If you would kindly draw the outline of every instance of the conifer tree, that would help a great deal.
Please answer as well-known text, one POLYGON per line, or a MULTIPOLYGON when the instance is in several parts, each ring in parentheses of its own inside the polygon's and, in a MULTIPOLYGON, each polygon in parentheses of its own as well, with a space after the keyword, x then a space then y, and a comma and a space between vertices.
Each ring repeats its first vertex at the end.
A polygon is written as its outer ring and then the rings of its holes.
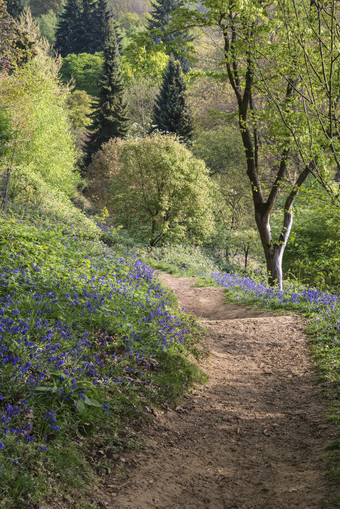
POLYGON ((178 9, 180 0, 158 0, 151 2, 151 7, 150 18, 147 25, 147 29, 150 31, 154 31, 153 40, 155 44, 163 43, 166 47, 167 53, 174 55, 175 59, 180 61, 183 72, 187 73, 190 69, 190 62, 184 55, 178 55, 173 45, 179 40, 188 41, 191 39, 185 32, 180 31, 169 33, 166 32, 171 22, 174 11, 178 9))
POLYGON ((118 137, 123 138, 126 136, 129 123, 127 113, 127 106, 124 97, 124 85, 120 67, 118 46, 115 28, 111 20, 108 26, 108 33, 105 44, 104 53, 104 61, 103 72, 100 84, 101 88, 95 109, 92 115, 92 125, 90 130, 89 137, 85 147, 85 156, 84 163, 86 167, 90 162, 93 154, 98 151, 100 147, 110 139, 118 137))
POLYGON ((7 11, 13 18, 18 19, 20 15, 23 10, 23 5, 22 0, 6 0, 6 3, 7 11))
POLYGON ((110 20, 112 16, 108 9, 107 0, 97 0, 96 8, 94 14, 94 18, 95 30, 97 37, 97 47, 95 51, 103 51, 105 43, 108 33, 108 28, 110 20))
POLYGON ((60 15, 56 31, 56 38, 55 47, 62 57, 66 56, 70 53, 78 53, 79 41, 81 35, 80 32, 81 8, 79 0, 68 0, 63 9, 60 15))
POLYGON ((158 130, 165 133, 175 133, 183 142, 189 142, 192 135, 192 118, 187 104, 186 91, 186 87, 180 63, 171 56, 167 67, 165 71, 161 88, 154 107, 152 125, 153 123, 153 131, 158 130))
POLYGON ((81 34, 78 45, 79 47, 76 53, 83 52, 94 54, 92 53, 103 51, 107 34, 107 29, 110 18, 111 17, 108 11, 106 0, 98 0, 94 2, 91 0, 83 0, 83 8, 80 23, 80 30, 81 34))
POLYGON ((60 16, 56 33, 56 42, 55 47, 63 57, 70 53, 89 53, 93 54, 104 50, 104 46, 107 34, 107 27, 111 16, 108 11, 106 0, 69 0, 60 16))

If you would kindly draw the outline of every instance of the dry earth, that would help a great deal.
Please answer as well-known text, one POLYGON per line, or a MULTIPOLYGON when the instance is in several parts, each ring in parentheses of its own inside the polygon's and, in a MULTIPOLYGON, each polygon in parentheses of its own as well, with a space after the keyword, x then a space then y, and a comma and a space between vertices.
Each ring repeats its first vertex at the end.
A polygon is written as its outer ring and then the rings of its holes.
MULTIPOLYGON (((139 451, 127 454, 123 459, 127 474, 111 480, 105 489, 106 495, 102 505, 116 509, 304 509, 321 509, 335 494, 324 479, 324 466, 320 458, 324 447, 335 438, 333 428, 325 422, 325 412, 312 363, 302 320, 296 315, 280 316, 225 303, 222 288, 195 288, 193 279, 172 277, 164 274, 160 276, 164 284, 173 290, 186 312, 196 315, 208 331, 208 346, 211 352, 203 367, 209 376, 209 382, 186 398, 179 407, 156 417, 153 425, 147 426, 145 446, 139 451)), ((327 507, 335 508, 334 503, 327 503, 327 507)))

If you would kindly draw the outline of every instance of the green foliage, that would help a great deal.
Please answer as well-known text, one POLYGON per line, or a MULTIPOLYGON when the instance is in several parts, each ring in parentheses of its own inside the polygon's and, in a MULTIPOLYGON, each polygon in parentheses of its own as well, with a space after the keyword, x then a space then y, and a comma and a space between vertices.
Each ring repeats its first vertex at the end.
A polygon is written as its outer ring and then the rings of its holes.
POLYGON ((28 5, 30 6, 32 13, 35 17, 38 17, 46 14, 51 10, 57 14, 60 9, 62 4, 62 0, 28 0, 28 5))
POLYGON ((13 163, 16 168, 13 175, 14 179, 11 194, 12 199, 20 193, 25 200, 26 192, 33 193, 43 183, 68 196, 74 195, 80 179, 75 169, 77 154, 70 131, 65 102, 66 95, 60 87, 56 76, 58 69, 53 61, 45 55, 41 54, 24 67, 18 70, 9 77, 1 81, 0 90, 1 101, 12 123, 13 139, 10 152, 7 156, 13 163))
POLYGON ((56 48, 63 58, 70 53, 92 53, 100 52, 104 49, 104 45, 108 32, 108 26, 111 15, 107 8, 106 0, 97 0, 93 2, 89 0, 67 0, 63 10, 60 15, 56 32, 56 48))
POLYGON ((89 164, 93 155, 98 151, 101 146, 112 138, 123 138, 127 135, 129 121, 127 115, 127 108, 124 94, 125 88, 121 72, 119 54, 115 28, 112 22, 109 26, 109 33, 105 43, 103 72, 100 83, 100 90, 98 99, 94 110, 92 114, 92 123, 88 140, 85 147, 85 165, 89 164))
POLYGON ((137 77, 128 83, 126 91, 127 93, 128 113, 130 118, 134 120, 130 128, 128 133, 130 137, 142 137, 148 134, 150 130, 154 104, 159 90, 159 88, 152 78, 143 78, 137 77))
POLYGON ((19 62, 25 52, 25 48, 19 43, 22 35, 13 18, 8 14, 4 0, 0 0, 0 53, 1 57, 0 66, 0 75, 4 73, 5 75, 11 68, 13 62, 19 62))
POLYGON ((107 0, 108 7, 112 12, 116 20, 119 20, 125 14, 135 13, 139 16, 141 16, 148 11, 148 0, 107 0))
POLYGON ((102 195, 102 188, 110 187, 110 192, 106 195, 109 209, 116 224, 121 224, 141 240, 147 241, 152 246, 162 243, 167 239, 178 241, 186 238, 200 242, 208 238, 214 233, 213 202, 214 185, 209 178, 207 170, 203 162, 193 157, 191 153, 173 137, 158 134, 152 137, 124 142, 116 142, 112 139, 94 158, 90 170, 92 180, 92 195, 102 195))
POLYGON ((136 29, 141 28, 142 24, 142 21, 140 17, 135 13, 131 12, 127 12, 122 15, 119 19, 118 25, 120 29, 120 30, 124 30, 125 34, 125 36, 129 36, 131 33, 135 33, 136 29))
POLYGON ((190 67, 189 61, 184 54, 182 46, 184 41, 189 41, 192 39, 188 35, 187 31, 174 31, 173 29, 169 29, 174 13, 178 8, 180 4, 180 0, 160 0, 151 2, 151 8, 150 17, 147 24, 147 28, 151 33, 151 38, 153 43, 158 45, 161 44, 164 48, 167 54, 173 55, 175 59, 180 61, 182 70, 185 73, 189 71, 190 67))
POLYGON ((1 107, 0 109, 0 159, 7 152, 8 148, 8 143, 12 137, 12 130, 10 120, 3 109, 1 107))
POLYGON ((55 34, 57 23, 57 17, 54 11, 51 9, 46 13, 41 15, 35 19, 36 22, 39 27, 42 36, 46 38, 51 45, 54 45, 55 39, 55 34))
POLYGON ((171 57, 165 71, 160 91, 155 103, 152 121, 152 130, 157 130, 163 133, 169 133, 176 134, 181 141, 188 142, 191 140, 193 130, 191 114, 187 103, 186 90, 186 86, 181 69, 180 63, 171 57))
POLYGON ((147 250, 141 251, 144 261, 149 265, 157 269, 165 270, 165 272, 179 276, 204 276, 221 269, 222 265, 221 260, 214 256, 210 250, 201 246, 197 246, 182 244, 165 244, 165 245, 147 250))
POLYGON ((146 79, 150 78, 151 79, 158 84, 160 84, 162 80, 164 72, 167 66, 169 58, 167 54, 161 49, 155 49, 152 51, 147 51, 146 47, 139 45, 136 41, 132 40, 123 50, 122 57, 122 66, 125 80, 130 81, 137 78, 146 79))
POLYGON ((104 57, 102 53, 97 52, 93 54, 85 53, 74 54, 72 53, 67 55, 63 60, 61 71, 61 76, 64 82, 67 83, 74 80, 76 90, 82 90, 92 96, 98 96, 100 89, 100 80, 103 70, 104 57))
POLYGON ((66 56, 70 53, 79 53, 84 51, 84 49, 78 50, 79 29, 81 16, 81 6, 79 0, 68 0, 64 6, 59 16, 55 36, 56 40, 55 43, 55 47, 62 57, 66 56))
POLYGON ((14 18, 19 18, 20 15, 23 9, 23 7, 24 5, 22 0, 5 0, 8 13, 14 18))
POLYGON ((241 177, 246 165, 246 160, 241 137, 237 128, 230 124, 216 129, 205 130, 198 132, 195 137, 195 141, 192 147, 193 153, 198 157, 203 159, 210 170, 212 175, 217 174, 225 174, 229 175, 233 172, 234 176, 238 173, 238 178, 240 178, 245 182, 247 181, 241 177))
POLYGON ((290 241, 287 246, 283 263, 284 270, 292 277, 305 284, 315 286, 326 291, 340 292, 340 243, 339 220, 339 210, 329 207, 324 191, 320 190, 316 194, 317 186, 310 187, 305 192, 296 213, 290 241))
POLYGON ((91 105, 92 99, 85 91, 81 90, 77 90, 70 94, 67 99, 68 114, 71 121, 72 125, 75 130, 79 129, 83 129, 88 126, 89 118, 91 111, 91 105))

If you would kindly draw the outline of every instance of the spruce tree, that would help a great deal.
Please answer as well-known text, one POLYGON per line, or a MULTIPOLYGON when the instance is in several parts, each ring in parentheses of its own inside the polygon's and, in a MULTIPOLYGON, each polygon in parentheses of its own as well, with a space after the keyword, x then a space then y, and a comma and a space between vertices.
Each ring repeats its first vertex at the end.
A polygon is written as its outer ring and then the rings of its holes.
POLYGON ((23 10, 23 4, 22 0, 6 0, 6 3, 7 11, 13 18, 18 19, 20 15, 23 10))
POLYGON ((152 131, 158 130, 164 133, 175 133, 183 142, 189 142, 192 135, 192 118, 187 104, 186 91, 186 87, 180 63, 171 56, 163 77, 163 81, 154 107, 152 123, 153 125, 152 131))
POLYGON ((63 57, 70 53, 80 54, 81 53, 92 53, 103 51, 107 33, 107 27, 111 16, 108 11, 106 0, 68 0, 60 16, 56 33, 56 42, 55 47, 63 57))
POLYGON ((67 0, 67 1, 59 17, 56 32, 56 38, 55 47, 62 57, 66 56, 70 53, 79 53, 78 49, 79 45, 80 33, 81 8, 79 0, 67 0))
POLYGON ((104 53, 104 61, 103 72, 100 84, 101 86, 99 95, 95 109, 92 115, 92 124, 89 135, 88 141, 86 142, 84 163, 86 167, 90 162, 93 154, 98 151, 101 146, 112 138, 124 138, 127 133, 129 123, 127 113, 127 106, 124 97, 124 85, 120 67, 118 46, 115 28, 111 20, 108 26, 108 34, 105 42, 104 53))
POLYGON ((96 7, 94 13, 94 18, 95 30, 97 38, 97 42, 96 51, 103 51, 105 43, 108 33, 108 28, 110 20, 112 16, 108 9, 107 0, 97 0, 96 7))
POLYGON ((83 8, 81 16, 80 25, 81 36, 78 43, 79 48, 77 52, 84 52, 94 54, 92 53, 103 51, 107 34, 109 20, 111 16, 108 11, 106 0, 98 0, 94 2, 91 0, 83 0, 83 8))
POLYGON ((186 57, 177 53, 174 47, 179 40, 186 41, 192 40, 187 33, 182 31, 167 33, 167 29, 172 20, 174 11, 178 9, 180 0, 161 0, 157 1, 151 2, 151 7, 150 18, 147 25, 147 29, 153 33, 153 42, 156 44, 164 43, 168 54, 173 54, 176 60, 179 60, 181 64, 183 72, 187 73, 190 69, 190 62, 186 57))

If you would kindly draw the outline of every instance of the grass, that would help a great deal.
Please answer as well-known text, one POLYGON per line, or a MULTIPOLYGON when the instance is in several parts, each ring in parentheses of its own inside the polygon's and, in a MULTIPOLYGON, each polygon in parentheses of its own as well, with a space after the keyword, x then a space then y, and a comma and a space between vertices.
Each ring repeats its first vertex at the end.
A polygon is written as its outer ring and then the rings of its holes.
POLYGON ((140 254, 144 262, 148 265, 156 269, 162 270, 170 274, 180 277, 186 277, 203 275, 209 272, 213 272, 221 269, 221 260, 206 249, 198 246, 178 245, 166 245, 161 247, 156 248, 140 250, 140 254))
POLYGON ((58 217, 52 210, 48 213, 27 209, 12 211, 6 219, 0 219, 0 442, 0 508, 37 507, 41 501, 74 507, 76 498, 80 507, 90 507, 86 501, 88 489, 118 461, 122 451, 136 445, 132 424, 150 417, 154 408, 171 405, 194 384, 204 379, 204 375, 190 360, 190 356, 199 357, 201 332, 195 322, 179 312, 173 295, 166 291, 155 278, 151 269, 138 259, 131 249, 125 250, 102 242, 103 230, 71 210, 58 217))

